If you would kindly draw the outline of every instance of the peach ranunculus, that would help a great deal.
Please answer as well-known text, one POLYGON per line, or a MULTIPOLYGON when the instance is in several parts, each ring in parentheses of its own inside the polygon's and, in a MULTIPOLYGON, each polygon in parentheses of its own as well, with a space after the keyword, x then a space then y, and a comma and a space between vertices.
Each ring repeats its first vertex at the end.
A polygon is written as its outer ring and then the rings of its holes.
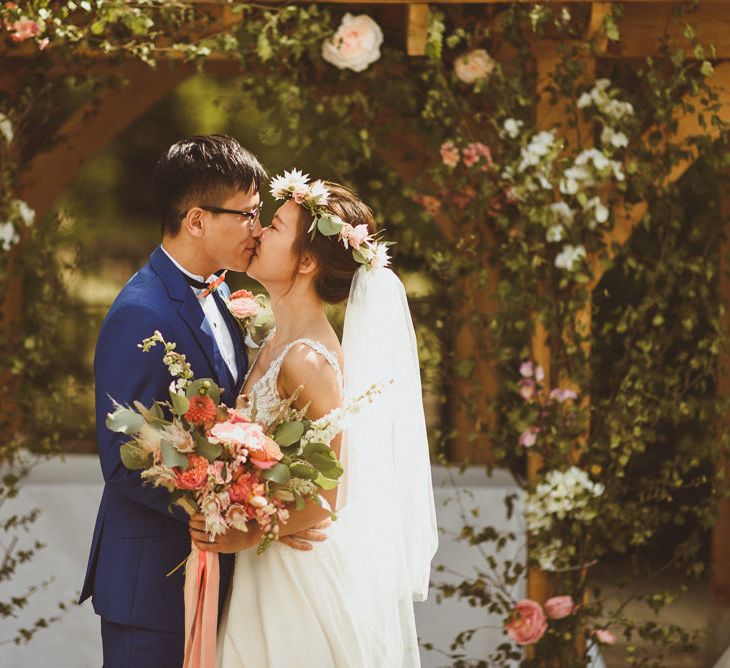
POLYGON ((261 426, 259 424, 251 422, 234 422, 230 420, 214 425, 210 431, 209 440, 216 443, 223 443, 246 448, 250 452, 262 449, 264 445, 266 437, 261 426))
POLYGON ((506 627, 508 634, 512 640, 518 644, 523 645, 533 644, 537 642, 542 638, 546 631, 548 626, 544 611, 538 603, 529 599, 524 599, 518 602, 513 613, 513 618, 506 627))
POLYGON ((335 34, 322 45, 322 58, 326 61, 340 69, 350 69, 356 72, 364 71, 371 64, 380 58, 380 47, 383 41, 383 33, 378 24, 368 15, 354 15, 347 13, 343 18, 341 24, 335 34))
POLYGON ((557 596, 548 599, 545 603, 544 608, 549 619, 556 620, 562 619, 572 614, 575 609, 575 605, 571 596, 557 596))
POLYGON ((191 453, 188 457, 188 468, 184 471, 179 469, 175 469, 176 484, 179 489, 196 490, 203 488, 207 482, 208 476, 208 462, 206 458, 191 453))
POLYGON ((11 39, 16 42, 22 42, 37 36, 41 33, 41 27, 39 23, 28 18, 23 17, 11 24, 10 28, 12 32, 11 39))
POLYGON ((246 290, 239 290, 231 294, 229 301, 229 307, 231 312, 235 318, 242 319, 253 317, 258 313, 260 307, 253 294, 246 290))
POLYGON ((267 469, 271 468, 279 461, 283 458, 283 454, 280 449, 279 445, 270 437, 266 436, 264 444, 260 450, 250 452, 250 460, 253 465, 260 469, 267 469))
POLYGON ((235 503, 247 503, 251 497, 264 494, 265 490, 264 484, 260 480, 254 472, 245 472, 238 475, 230 486, 228 491, 230 500, 235 503))
POLYGON ((465 83, 472 84, 481 79, 487 78, 492 72, 495 66, 495 62, 484 49, 476 49, 458 58, 454 64, 454 70, 457 77, 465 83))

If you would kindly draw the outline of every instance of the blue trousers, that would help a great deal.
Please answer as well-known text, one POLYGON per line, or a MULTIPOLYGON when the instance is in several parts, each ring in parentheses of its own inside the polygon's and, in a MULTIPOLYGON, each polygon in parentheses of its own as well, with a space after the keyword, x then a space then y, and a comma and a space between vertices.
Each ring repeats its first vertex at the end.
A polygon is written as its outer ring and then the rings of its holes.
POLYGON ((112 623, 101 618, 101 629, 103 652, 103 668, 181 668, 183 662, 184 648, 184 634, 146 629, 112 623))

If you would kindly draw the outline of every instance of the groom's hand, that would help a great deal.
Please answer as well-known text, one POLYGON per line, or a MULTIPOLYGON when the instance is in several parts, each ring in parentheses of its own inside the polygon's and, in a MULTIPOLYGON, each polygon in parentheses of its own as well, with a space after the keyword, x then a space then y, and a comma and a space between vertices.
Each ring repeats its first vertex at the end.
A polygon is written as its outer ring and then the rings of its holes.
POLYGON ((297 533, 286 536, 280 538, 279 541, 294 549, 305 551, 312 550, 314 546, 312 543, 325 541, 327 537, 325 530, 332 524, 331 518, 325 518, 324 520, 308 529, 297 533))

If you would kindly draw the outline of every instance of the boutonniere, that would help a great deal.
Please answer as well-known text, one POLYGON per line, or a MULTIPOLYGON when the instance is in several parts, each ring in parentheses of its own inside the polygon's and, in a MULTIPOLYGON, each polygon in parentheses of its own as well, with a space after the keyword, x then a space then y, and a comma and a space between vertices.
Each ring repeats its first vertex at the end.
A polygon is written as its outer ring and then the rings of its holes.
POLYGON ((230 312, 241 329, 246 345, 252 348, 258 348, 271 322, 271 314, 266 305, 266 297, 261 294, 256 295, 246 290, 238 290, 230 295, 230 297, 226 302, 230 312))
POLYGON ((201 300, 204 299, 218 289, 222 284, 225 280, 227 274, 227 270, 224 270, 221 275, 214 280, 209 283, 207 287, 203 290, 197 298, 201 300))

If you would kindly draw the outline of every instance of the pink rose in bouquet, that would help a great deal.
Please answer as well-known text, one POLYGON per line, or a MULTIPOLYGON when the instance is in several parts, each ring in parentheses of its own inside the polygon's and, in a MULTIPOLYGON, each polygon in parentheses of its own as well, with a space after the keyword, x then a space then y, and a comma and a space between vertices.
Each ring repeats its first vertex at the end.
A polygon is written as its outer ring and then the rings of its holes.
POLYGON ((266 436, 262 449, 250 451, 249 456, 252 464, 258 468, 263 470, 268 469, 274 466, 283 458, 283 454, 278 444, 270 437, 266 436))
POLYGON ((523 645, 533 644, 539 641, 543 636, 547 629, 547 621, 542 608, 538 603, 529 599, 525 599, 518 602, 513 613, 513 618, 507 626, 507 632, 511 639, 518 644, 523 645))
POLYGON ((233 421, 230 420, 214 425, 210 431, 209 437, 212 442, 230 445, 239 448, 245 448, 249 453, 253 451, 263 449, 266 438, 262 427, 256 423, 239 420, 233 421))

